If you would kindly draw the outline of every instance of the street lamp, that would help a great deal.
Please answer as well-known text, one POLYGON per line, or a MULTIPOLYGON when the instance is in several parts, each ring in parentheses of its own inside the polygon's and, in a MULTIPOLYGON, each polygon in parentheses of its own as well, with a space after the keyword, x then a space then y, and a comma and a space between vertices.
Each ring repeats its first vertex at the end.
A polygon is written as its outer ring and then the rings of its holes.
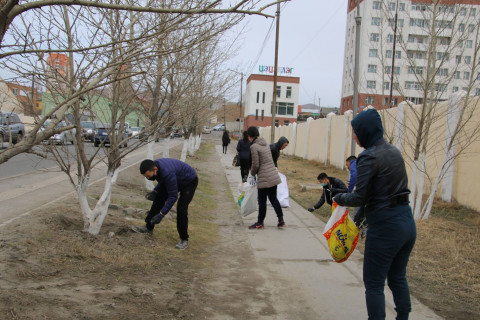
POLYGON ((245 75, 241 72, 236 71, 231 69, 228 69, 228 70, 238 74, 240 74, 241 78, 240 84, 240 100, 239 117, 239 136, 241 136, 241 122, 242 116, 241 112, 242 108, 242 104, 243 86, 243 75, 245 75))

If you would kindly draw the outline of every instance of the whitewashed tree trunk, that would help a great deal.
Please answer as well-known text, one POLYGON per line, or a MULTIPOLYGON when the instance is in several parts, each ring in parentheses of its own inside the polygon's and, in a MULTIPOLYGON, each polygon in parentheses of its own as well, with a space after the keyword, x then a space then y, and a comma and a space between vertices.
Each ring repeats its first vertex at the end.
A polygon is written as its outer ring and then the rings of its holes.
MULTIPOLYGON (((155 142, 153 137, 149 137, 149 141, 147 144, 147 155, 146 159, 149 159, 154 160, 154 146, 155 142)), ((153 182, 147 179, 145 179, 145 188, 148 190, 152 190, 154 189, 154 185, 153 182)))
POLYGON ((169 158, 170 156, 169 152, 170 148, 170 137, 169 139, 168 137, 163 140, 163 157, 165 158, 169 158))
POLYGON ((199 150, 201 143, 201 135, 196 135, 195 138, 195 151, 199 150))
POLYGON ((418 160, 414 160, 412 166, 412 170, 410 184, 410 190, 411 192, 409 196, 409 200, 412 210, 416 209, 415 208, 416 203, 415 202, 417 178, 418 166, 418 160))
POLYGON ((183 142, 183 147, 181 153, 180 160, 184 162, 186 161, 187 152, 189 140, 188 139, 184 139, 183 142))
POLYGON ((397 115, 395 125, 395 146, 401 151, 403 150, 403 146, 405 130, 405 108, 408 104, 406 102, 402 102, 398 105, 397 110, 397 115))
POLYGON ((193 134, 190 134, 190 135, 188 139, 188 155, 190 156, 194 156, 195 150, 195 142, 193 134))
POLYGON ((77 187, 77 195, 78 195, 84 223, 84 231, 94 235, 98 235, 104 220, 108 212, 108 208, 111 198, 112 188, 118 178, 119 169, 117 169, 113 172, 109 171, 106 178, 104 192, 96 204, 93 210, 88 205, 87 191, 89 179, 89 174, 87 174, 87 178, 77 187))
POLYGON ((425 172, 425 165, 426 157, 425 152, 421 152, 419 162, 418 177, 418 183, 417 192, 414 211, 414 218, 419 220, 421 213, 422 204, 424 188, 425 172))
MULTIPOLYGON (((350 125, 349 116, 348 114, 344 114, 344 126, 343 143, 342 147, 343 157, 341 158, 345 159, 349 156, 346 155, 347 141, 348 129, 350 125)), ((344 168, 345 162, 342 162, 341 167, 342 171, 344 168)), ((347 174, 350 175, 350 172, 347 174)))

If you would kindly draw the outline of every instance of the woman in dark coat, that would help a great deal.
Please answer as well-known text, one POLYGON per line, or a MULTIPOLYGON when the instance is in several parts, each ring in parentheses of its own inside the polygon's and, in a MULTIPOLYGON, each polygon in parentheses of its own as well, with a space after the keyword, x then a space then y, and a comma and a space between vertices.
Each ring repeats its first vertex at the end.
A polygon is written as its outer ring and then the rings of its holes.
POLYGON ((226 129, 223 134, 222 139, 223 153, 226 154, 227 152, 227 147, 230 142, 229 132, 226 129))
POLYGON ((407 187, 408 179, 404 161, 400 151, 394 146, 384 140, 382 123, 379 113, 374 109, 360 112, 352 121, 353 137, 358 144, 365 149, 359 156, 357 160, 357 176, 356 185, 353 193, 344 193, 336 195, 334 199, 340 206, 361 207, 368 223, 368 231, 365 245, 363 271, 367 308, 369 319, 386 319, 384 288, 386 278, 393 295, 398 320, 407 320, 411 311, 411 304, 406 272, 408 261, 416 239, 416 229, 408 197, 410 192, 407 187))
POLYGON ((241 171, 242 182, 246 182, 248 177, 249 170, 249 166, 250 150, 251 143, 248 138, 247 132, 245 130, 243 133, 243 139, 239 139, 236 149, 239 154, 240 162, 240 173, 241 171))

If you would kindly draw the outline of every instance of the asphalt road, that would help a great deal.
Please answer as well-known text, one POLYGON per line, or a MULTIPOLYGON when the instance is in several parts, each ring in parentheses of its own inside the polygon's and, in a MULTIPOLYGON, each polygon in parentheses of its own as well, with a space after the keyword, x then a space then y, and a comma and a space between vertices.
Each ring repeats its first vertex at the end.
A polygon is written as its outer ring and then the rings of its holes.
MULTIPOLYGON (((67 175, 59 170, 58 166, 53 160, 43 159, 31 154, 21 154, 0 165, 0 226, 4 226, 12 221, 27 215, 37 208, 48 205, 55 201, 67 201, 76 197, 72 184, 69 181, 67 175)), ((146 157, 147 147, 143 146, 129 154, 122 160, 121 170, 137 164, 146 157)), ((93 169, 90 181, 90 185, 105 179, 106 167, 104 164, 100 164, 93 169)), ((154 144, 154 154, 158 154, 162 152, 163 140, 154 144)), ((170 148, 182 143, 183 139, 171 139, 170 148)), ((89 145, 86 152, 94 152, 93 146, 89 145)), ((73 146, 68 146, 68 148, 73 148, 73 146)))

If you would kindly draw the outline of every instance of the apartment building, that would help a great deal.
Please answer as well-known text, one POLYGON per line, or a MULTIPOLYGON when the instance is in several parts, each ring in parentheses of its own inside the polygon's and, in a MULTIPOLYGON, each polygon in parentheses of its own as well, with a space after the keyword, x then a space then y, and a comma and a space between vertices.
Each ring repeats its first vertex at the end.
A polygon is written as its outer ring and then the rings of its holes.
MULTIPOLYGON (((244 124, 244 129, 253 126, 272 126, 272 120, 273 90, 274 75, 252 74, 247 78, 247 83, 245 99, 244 124)), ((286 125, 297 122, 300 77, 277 76, 276 99, 276 105, 275 126, 286 125)))
MULTIPOLYGON (((361 21, 359 59, 358 103, 360 111, 369 104, 378 109, 392 107, 405 100, 410 101, 415 104, 422 104, 425 100, 425 88, 429 88, 428 100, 441 101, 446 100, 453 92, 470 89, 470 94, 480 95, 480 89, 478 81, 479 58, 475 53, 480 45, 476 39, 479 30, 480 0, 451 0, 447 1, 415 0, 361 0, 359 6, 361 21)), ((341 113, 353 109, 355 51, 357 4, 357 0, 349 0, 345 46, 341 106, 341 113)))

